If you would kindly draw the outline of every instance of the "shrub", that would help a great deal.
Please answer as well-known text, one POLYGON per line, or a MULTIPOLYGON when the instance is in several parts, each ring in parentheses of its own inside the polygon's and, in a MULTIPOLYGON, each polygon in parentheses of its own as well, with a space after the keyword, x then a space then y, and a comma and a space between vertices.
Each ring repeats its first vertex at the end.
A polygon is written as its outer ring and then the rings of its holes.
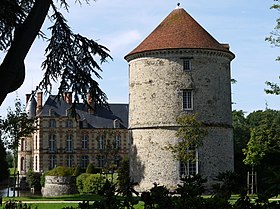
POLYGON ((34 188, 36 192, 37 191, 40 191, 41 189, 41 185, 40 181, 41 175, 40 173, 37 173, 33 171, 30 169, 29 168, 27 175, 27 180, 29 187, 30 188, 34 188))
POLYGON ((75 168, 63 167, 64 166, 59 166, 47 172, 46 173, 47 176, 72 176, 74 174, 75 168))
POLYGON ((95 173, 94 172, 94 167, 93 163, 89 163, 86 170, 86 173, 91 174, 95 173))
POLYGON ((81 169, 79 165, 75 167, 75 172, 74 170, 73 176, 79 176, 81 172, 81 169))
POLYGON ((79 175, 76 180, 76 185, 79 192, 80 193, 97 193, 98 186, 99 188, 101 184, 104 184, 105 180, 105 178, 99 174, 92 174, 84 173, 80 175, 79 175))

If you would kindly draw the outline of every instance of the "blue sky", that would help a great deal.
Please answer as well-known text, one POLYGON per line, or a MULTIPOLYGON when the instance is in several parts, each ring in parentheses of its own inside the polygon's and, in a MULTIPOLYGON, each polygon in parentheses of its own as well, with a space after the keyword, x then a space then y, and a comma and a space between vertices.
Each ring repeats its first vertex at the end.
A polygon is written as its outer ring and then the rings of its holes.
MULTIPOLYGON (((139 1, 127 0, 97 0, 96 2, 92 1, 90 5, 70 4, 70 13, 64 13, 73 32, 85 35, 110 49, 113 60, 102 65, 103 72, 101 74, 103 79, 99 81, 101 87, 108 97, 110 103, 128 103, 128 63, 122 58, 133 49, 175 8, 177 3, 180 2, 182 7, 215 38, 221 43, 229 43, 232 51, 236 56, 231 65, 232 73, 232 77, 238 81, 232 87, 232 99, 234 103, 233 109, 242 110, 249 112, 256 110, 268 108, 279 109, 280 103, 280 96, 267 95, 264 93, 265 81, 277 82, 278 80, 280 63, 274 60, 280 53, 279 48, 274 48, 265 41, 265 37, 269 35, 275 25, 275 21, 279 14, 275 11, 269 9, 274 0, 213 0, 209 1, 201 0, 176 1, 168 0, 143 0, 139 1)), ((44 58, 44 49, 47 43, 40 40, 36 40, 32 47, 28 56, 25 61, 26 67, 26 78, 24 83, 17 93, 23 102, 25 102, 25 94, 30 92, 39 82, 42 77, 43 73, 40 66, 44 58)), ((13 108, 16 93, 10 93, 0 108, 0 115, 4 116, 9 105, 13 108)), ((49 33, 46 28, 50 26, 46 21, 43 31, 49 33)), ((3 59, 3 54, 0 54, 0 59, 3 59)), ((57 93, 54 88, 53 94, 57 93)))

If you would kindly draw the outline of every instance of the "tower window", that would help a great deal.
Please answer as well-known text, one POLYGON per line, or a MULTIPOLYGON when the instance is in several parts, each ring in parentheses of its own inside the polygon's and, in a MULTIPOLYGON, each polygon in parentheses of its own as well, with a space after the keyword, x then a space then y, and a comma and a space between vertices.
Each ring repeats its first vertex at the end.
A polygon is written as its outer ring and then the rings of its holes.
POLYGON ((193 108, 193 90, 183 90, 183 109, 186 110, 192 110, 193 108))
POLYGON ((191 69, 191 60, 189 59, 184 59, 183 62, 183 70, 186 71, 190 71, 191 69))
POLYGON ((194 148, 194 147, 187 149, 187 152, 193 152, 194 154, 194 159, 190 160, 186 163, 180 162, 180 177, 191 176, 192 176, 198 173, 198 154, 197 149, 194 148))

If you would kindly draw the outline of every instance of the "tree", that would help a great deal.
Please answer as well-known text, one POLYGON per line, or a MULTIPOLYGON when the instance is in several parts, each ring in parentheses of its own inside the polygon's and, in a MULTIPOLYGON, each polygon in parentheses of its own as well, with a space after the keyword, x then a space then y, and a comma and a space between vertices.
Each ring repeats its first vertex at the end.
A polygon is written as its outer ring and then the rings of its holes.
MULTIPOLYGON (((277 18, 276 23, 276 27, 275 25, 274 30, 275 31, 271 32, 270 36, 266 37, 266 39, 265 40, 269 42, 272 45, 276 47, 280 47, 280 18, 277 18)), ((276 83, 271 82, 267 81, 266 80, 266 85, 270 87, 270 89, 265 89, 265 91, 267 94, 271 94, 280 95, 280 86, 276 83)), ((279 12, 280 12, 280 0, 274 0, 275 3, 271 6, 271 9, 273 9, 279 12)), ((276 60, 279 61, 280 61, 280 56, 278 56, 276 60)), ((280 75, 279 78, 280 80, 280 75)))
POLYGON ((265 162, 266 165, 271 165, 277 163, 272 161, 274 159, 275 161, 275 155, 280 155, 280 111, 268 109, 264 111, 257 111, 252 113, 247 117, 251 128, 250 139, 244 152, 246 156, 244 162, 249 165, 259 165, 265 162))
POLYGON ((246 178, 245 178, 247 174, 248 166, 245 165, 243 161, 245 156, 242 150, 245 149, 250 138, 250 128, 246 117, 244 111, 240 110, 239 111, 235 110, 232 113, 233 129, 234 149, 234 169, 236 173, 240 174, 240 184, 246 185, 246 178))
POLYGON ((1 170, 0 175, 0 182, 1 182, 9 177, 9 170, 8 163, 6 159, 7 154, 6 152, 6 148, 5 150, 4 144, 1 138, 1 133, 0 136, 0 160, 1 158, 0 163, 1 170))
MULTIPOLYGON (((99 87, 98 82, 91 76, 93 75, 98 78, 102 78, 98 72, 101 68, 94 58, 99 57, 101 64, 111 57, 108 53, 108 49, 94 41, 83 36, 72 32, 65 19, 59 9, 64 9, 68 12, 69 6, 66 0, 21 0, 17 1, 5 0, 1 0, 0 19, 0 50, 6 52, 3 60, 0 66, 0 106, 7 95, 7 94, 14 91, 20 87, 24 81, 25 71, 24 60, 37 36, 48 39, 49 43, 45 50, 46 58, 42 65, 45 72, 42 80, 36 90, 40 89, 50 93, 52 89, 52 81, 60 81, 60 85, 58 89, 58 95, 62 96, 63 92, 68 91, 73 92, 74 96, 73 106, 79 102, 79 95, 87 104, 87 94, 90 94, 95 105, 107 105, 107 99, 106 95, 99 87), (40 31, 43 24, 47 15, 53 25, 48 28, 51 30, 51 37, 47 38, 44 33, 40 31)), ((77 0, 78 3, 82 3, 82 0, 77 0)), ((90 0, 84 0, 87 4, 90 0)))
POLYGON ((172 152, 173 156, 176 160, 178 160, 184 164, 185 164, 185 167, 189 161, 192 161, 196 159, 196 149, 203 144, 203 140, 204 138, 207 134, 207 130, 203 127, 203 123, 197 119, 197 115, 193 114, 189 115, 185 114, 187 115, 182 115, 177 118, 176 121, 179 126, 179 127, 176 133, 176 137, 179 139, 177 143, 173 144, 169 144, 165 147, 172 152))
POLYGON ((27 114, 24 111, 24 109, 21 103, 20 99, 17 98, 15 102, 15 108, 14 112, 10 107, 8 110, 7 117, 3 119, 2 124, 1 130, 6 143, 8 148, 12 151, 14 168, 14 178, 17 166, 17 158, 18 148, 20 144, 20 138, 28 136, 36 130, 34 118, 28 118, 27 114))
POLYGON ((245 164, 252 166, 258 174, 258 191, 264 192, 268 196, 275 195, 278 191, 280 194, 280 190, 275 191, 275 187, 271 187, 272 184, 269 182, 275 182, 274 177, 280 175, 280 168, 279 164, 280 152, 280 111, 268 109, 264 111, 257 111, 250 113, 247 117, 248 122, 251 128, 250 131, 250 138, 246 148, 244 149, 244 153, 246 158, 244 160, 245 164), (271 191, 268 193, 266 192, 271 191))

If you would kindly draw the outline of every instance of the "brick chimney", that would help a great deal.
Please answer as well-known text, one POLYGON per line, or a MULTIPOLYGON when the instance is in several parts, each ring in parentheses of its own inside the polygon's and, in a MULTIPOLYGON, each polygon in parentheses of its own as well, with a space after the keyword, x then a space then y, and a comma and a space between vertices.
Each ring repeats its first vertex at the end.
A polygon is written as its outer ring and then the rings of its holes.
POLYGON ((93 101, 92 97, 90 93, 88 93, 87 96, 87 100, 88 104, 90 107, 88 107, 88 113, 93 114, 94 114, 94 110, 93 107, 94 109, 93 105, 93 101), (91 107, 93 108, 91 110, 90 106, 91 107))
POLYGON ((64 92, 64 99, 66 103, 71 104, 72 104, 72 92, 64 92))
POLYGON ((43 96, 43 92, 37 92, 37 103, 36 114, 39 114, 42 109, 43 96))

